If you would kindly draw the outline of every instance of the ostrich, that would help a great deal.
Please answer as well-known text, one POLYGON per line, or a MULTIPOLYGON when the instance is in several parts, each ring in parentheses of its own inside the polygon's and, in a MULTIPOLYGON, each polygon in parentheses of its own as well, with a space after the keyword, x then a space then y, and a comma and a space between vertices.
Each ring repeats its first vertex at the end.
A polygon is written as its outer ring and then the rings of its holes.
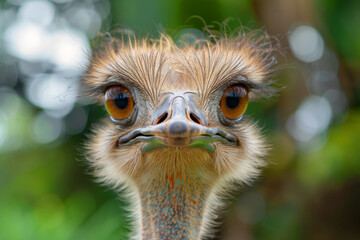
POLYGON ((224 199, 224 195, 234 190, 239 183, 249 183, 259 174, 260 170, 266 163, 264 159, 268 150, 267 146, 259 128, 245 113, 249 100, 271 93, 269 76, 273 71, 275 49, 266 34, 240 33, 232 37, 214 37, 208 40, 198 40, 193 44, 176 45, 170 36, 163 35, 158 39, 138 39, 131 37, 107 38, 97 46, 90 58, 90 63, 82 79, 83 96, 90 96, 105 106, 109 116, 95 127, 86 147, 88 161, 99 180, 118 189, 124 189, 129 197, 135 221, 132 235, 132 239, 180 239, 187 240, 202 239, 213 234, 214 223, 224 199))

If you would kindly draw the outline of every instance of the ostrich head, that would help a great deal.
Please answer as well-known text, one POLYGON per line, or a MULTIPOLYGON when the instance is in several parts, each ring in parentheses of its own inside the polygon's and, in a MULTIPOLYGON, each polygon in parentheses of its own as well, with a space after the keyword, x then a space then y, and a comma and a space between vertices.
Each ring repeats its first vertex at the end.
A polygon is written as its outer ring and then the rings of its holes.
POLYGON ((177 46, 170 37, 164 36, 157 40, 151 39, 137 40, 133 38, 111 38, 101 43, 92 55, 89 68, 83 78, 85 88, 84 95, 91 95, 107 108, 108 116, 94 130, 87 146, 88 159, 96 175, 100 180, 117 188, 124 188, 129 193, 136 222, 133 237, 137 239, 199 239, 210 233, 224 192, 228 191, 237 183, 247 183, 257 176, 261 167, 265 164, 264 158, 267 148, 259 130, 245 112, 249 101, 267 92, 269 82, 268 78, 274 61, 273 49, 265 36, 259 37, 255 34, 239 34, 233 38, 223 37, 206 41, 197 41, 194 45, 177 46))

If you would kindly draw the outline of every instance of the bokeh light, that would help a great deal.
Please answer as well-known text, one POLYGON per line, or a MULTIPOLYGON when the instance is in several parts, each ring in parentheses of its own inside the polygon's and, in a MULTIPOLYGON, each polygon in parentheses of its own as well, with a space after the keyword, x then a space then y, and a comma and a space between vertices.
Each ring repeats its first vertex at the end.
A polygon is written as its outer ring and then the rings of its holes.
POLYGON ((26 22, 31 22, 37 25, 45 27, 50 25, 52 22, 55 16, 55 8, 53 4, 49 1, 28 1, 23 3, 18 11, 18 20, 26 22), (40 12, 41 14, 38 13, 40 12))
POLYGON ((322 57, 324 50, 324 42, 321 36, 316 29, 310 26, 299 26, 294 29, 290 34, 289 38, 289 42, 291 49, 296 57, 301 60, 305 62, 313 62, 320 59, 322 57))
POLYGON ((44 56, 43 50, 43 43, 44 45, 43 39, 46 39, 46 34, 42 28, 35 24, 30 22, 24 21, 19 21, 7 29, 4 34, 4 38, 5 46, 8 52, 14 56, 18 57, 25 60, 32 61, 41 61, 44 56))
POLYGON ((52 142, 59 138, 62 132, 63 123, 62 123, 61 119, 56 118, 49 115, 45 112, 41 112, 36 116, 35 116, 33 124, 33 134, 34 140, 38 142, 43 144, 52 142))
POLYGON ((328 127, 331 121, 332 117, 332 111, 329 103, 326 98, 315 96, 309 96, 289 119, 287 124, 287 128, 289 132, 292 137, 299 141, 305 142, 309 141, 317 135, 325 131, 328 127))
POLYGON ((59 75, 49 74, 40 74, 34 76, 30 79, 27 80, 25 89, 27 98, 35 105, 45 109, 49 110, 50 113, 59 117, 63 117, 67 115, 72 109, 76 101, 77 93, 73 80, 63 77, 59 75))

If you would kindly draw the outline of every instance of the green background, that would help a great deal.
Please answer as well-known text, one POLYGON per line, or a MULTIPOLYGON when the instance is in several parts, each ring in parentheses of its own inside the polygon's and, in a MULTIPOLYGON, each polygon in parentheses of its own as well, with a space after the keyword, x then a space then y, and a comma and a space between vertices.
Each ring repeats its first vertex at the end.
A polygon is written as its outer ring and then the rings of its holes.
MULTIPOLYGON (((233 29, 241 25, 251 29, 262 28, 278 38, 282 45, 283 53, 279 55, 279 65, 283 66, 276 76, 277 86, 285 86, 275 98, 250 104, 247 112, 259 121, 273 147, 269 158, 271 162, 260 179, 252 186, 243 188, 244 195, 234 199, 219 230, 219 239, 360 239, 360 152, 360 29, 360 1, 320 0, 315 1, 215 0, 199 1, 191 0, 158 0, 152 1, 132 0, 111 0, 111 14, 103 21, 102 32, 119 26, 132 29, 138 36, 155 35, 161 30, 171 34, 188 27, 200 29, 204 28, 204 23, 215 28, 217 24, 227 20, 229 28, 233 29), (287 133, 286 126, 289 117, 311 93, 306 88, 307 81, 301 70, 310 66, 293 57, 287 41, 289 32, 295 25, 313 25, 323 37, 326 47, 334 52, 338 59, 340 87, 347 100, 346 109, 332 121, 330 125, 321 135, 322 146, 312 151, 305 150, 287 133), (252 223, 242 221, 238 216, 243 212, 255 216, 256 221, 252 223), (251 202, 253 192, 261 198, 259 205, 251 202), (264 210, 258 213, 260 207, 264 210)), ((90 132, 91 126, 106 114, 102 106, 85 106, 88 116, 86 128, 78 134, 66 134, 60 139, 45 145, 33 142, 29 119, 41 110, 26 100, 22 93, 22 86, 18 85, 12 89, 19 93, 20 108, 13 116, 9 127, 11 134, 21 135, 26 147, 0 151, 0 239, 125 239, 130 229, 126 201, 106 187, 94 182, 83 156, 82 144, 87 141, 86 134, 90 132)), ((6 9, 13 6, 5 1, 0 1, 0 9, 6 9)), ((12 110, 14 102, 9 100, 6 106, 12 110)), ((64 6, 56 2, 58 10, 64 6)))

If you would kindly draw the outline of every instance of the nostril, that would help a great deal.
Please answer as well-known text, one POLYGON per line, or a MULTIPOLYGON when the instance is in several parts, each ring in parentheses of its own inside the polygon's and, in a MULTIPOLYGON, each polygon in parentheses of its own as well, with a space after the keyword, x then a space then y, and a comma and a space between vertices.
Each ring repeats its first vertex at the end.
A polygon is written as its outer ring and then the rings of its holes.
POLYGON ((192 113, 190 113, 190 119, 194 122, 198 124, 201 124, 200 120, 197 116, 192 113))
POLYGON ((154 123, 154 125, 160 124, 160 123, 164 122, 167 118, 168 117, 168 113, 166 112, 162 115, 160 115, 162 116, 158 118, 154 123))

